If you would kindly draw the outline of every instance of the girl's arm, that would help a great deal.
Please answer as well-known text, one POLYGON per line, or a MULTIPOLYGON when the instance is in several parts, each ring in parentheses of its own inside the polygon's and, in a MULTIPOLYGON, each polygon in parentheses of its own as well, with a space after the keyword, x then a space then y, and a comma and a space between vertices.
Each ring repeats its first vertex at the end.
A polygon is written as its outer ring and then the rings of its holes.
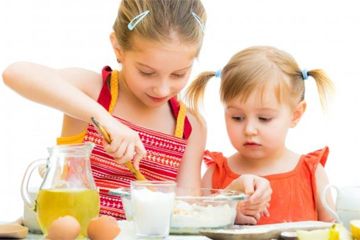
MULTIPOLYGON (((268 212, 267 209, 269 200, 270 201, 272 192, 271 187, 267 179, 248 174, 244 174, 235 180, 226 187, 226 189, 235 190, 249 193, 255 196, 251 196, 255 202, 250 202, 249 200, 241 201, 237 206, 237 214, 235 222, 237 224, 250 224, 255 225, 261 216, 262 215, 268 216, 268 212), (265 210, 263 205, 265 202, 265 210)), ((215 168, 210 166, 205 173, 202 179, 202 187, 207 188, 212 188, 212 179, 215 168)))
MULTIPOLYGON (((109 145, 105 145, 105 149, 118 161, 123 163, 134 158, 134 165, 138 169, 139 161, 146 152, 137 133, 114 119, 96 100, 102 86, 102 80, 100 75, 94 72, 75 68, 58 70, 37 64, 25 62, 19 62, 11 65, 4 70, 3 77, 5 84, 26 98, 44 105, 46 105, 64 112, 67 116, 64 120, 64 126, 66 127, 66 121, 68 122, 67 126, 84 126, 91 121, 91 117, 95 117, 107 130, 114 141, 109 145)), ((63 133, 67 131, 63 128, 63 133)), ((78 129, 79 132, 84 129, 78 129)))
MULTIPOLYGON (((318 211, 319 221, 323 221, 332 222, 336 220, 327 212, 327 211, 324 207, 321 201, 321 196, 324 189, 329 183, 329 181, 326 173, 322 165, 320 163, 317 167, 315 174, 316 178, 317 190, 317 207, 318 211)), ((327 202, 331 208, 335 209, 335 205, 333 200, 331 194, 329 194, 325 197, 327 202)))
POLYGON ((212 179, 215 167, 213 166, 212 166, 208 168, 207 169, 205 173, 202 178, 201 186, 204 188, 212 188, 212 179))
POLYGON ((188 141, 184 155, 180 166, 179 173, 177 177, 177 183, 179 187, 187 189, 193 189, 195 190, 201 188, 201 164, 206 143, 206 129, 205 125, 200 122, 193 114, 187 112, 187 116, 190 122, 192 127, 192 131, 188 141))
POLYGON ((103 108, 94 100, 101 89, 102 80, 99 74, 89 71, 81 69, 65 69, 59 70, 32 63, 23 62, 19 62, 11 65, 4 70, 3 77, 5 84, 26 98, 41 104, 57 109, 74 118, 84 122, 89 122, 92 115, 98 119, 110 118, 108 112, 103 108))

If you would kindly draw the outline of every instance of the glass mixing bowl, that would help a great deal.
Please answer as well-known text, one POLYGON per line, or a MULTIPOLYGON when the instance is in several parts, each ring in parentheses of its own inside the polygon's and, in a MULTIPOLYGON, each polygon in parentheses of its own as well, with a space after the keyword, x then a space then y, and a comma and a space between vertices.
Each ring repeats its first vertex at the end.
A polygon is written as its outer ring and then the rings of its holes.
MULTIPOLYGON (((215 229, 224 229, 232 227, 234 223, 236 215, 236 206, 238 202, 245 199, 246 195, 237 191, 203 188, 196 192, 184 189, 178 188, 175 204, 171 221, 171 227, 170 232, 173 234, 197 234, 201 231, 215 229)), ((126 188, 117 189, 109 191, 112 194, 121 196, 123 203, 127 220, 132 220, 131 199, 130 189, 126 188)))

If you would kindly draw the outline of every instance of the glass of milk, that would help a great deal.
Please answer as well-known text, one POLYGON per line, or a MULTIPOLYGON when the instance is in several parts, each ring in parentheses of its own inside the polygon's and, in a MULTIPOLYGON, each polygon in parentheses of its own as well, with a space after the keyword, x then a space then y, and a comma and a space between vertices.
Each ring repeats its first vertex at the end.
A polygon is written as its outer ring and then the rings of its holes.
POLYGON ((170 221, 172 214, 175 201, 175 197, 176 183, 172 181, 133 181, 131 184, 131 197, 133 216, 133 220, 135 227, 136 235, 138 239, 165 239, 169 236, 170 226, 170 221))

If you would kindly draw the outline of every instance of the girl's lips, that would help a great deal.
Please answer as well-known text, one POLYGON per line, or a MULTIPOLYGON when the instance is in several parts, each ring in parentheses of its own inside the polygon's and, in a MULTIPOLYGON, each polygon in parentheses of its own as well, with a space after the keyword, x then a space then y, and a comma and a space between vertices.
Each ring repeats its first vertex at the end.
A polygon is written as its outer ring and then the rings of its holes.
POLYGON ((150 96, 149 94, 148 96, 152 101, 157 102, 162 102, 167 100, 167 97, 159 98, 150 96))
POLYGON ((243 145, 246 146, 262 146, 260 144, 253 142, 247 142, 243 145))

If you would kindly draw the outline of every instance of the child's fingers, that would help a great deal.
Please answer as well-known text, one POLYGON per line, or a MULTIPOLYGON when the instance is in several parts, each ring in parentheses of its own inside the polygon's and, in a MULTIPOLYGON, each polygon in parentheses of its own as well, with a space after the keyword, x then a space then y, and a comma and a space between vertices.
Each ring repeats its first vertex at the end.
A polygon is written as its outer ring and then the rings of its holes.
POLYGON ((260 213, 258 209, 250 210, 252 209, 241 209, 241 213, 245 214, 243 215, 252 216, 254 217, 258 220, 260 217, 260 213), (257 219, 256 217, 257 215, 257 219))
MULTIPOLYGON (((113 157, 119 162, 121 162, 121 159, 125 154, 129 144, 125 141, 122 141, 118 147, 118 149, 113 153, 113 157)), ((117 143, 114 142, 112 144, 114 143, 114 148, 115 148, 117 143)))
POLYGON ((270 213, 267 206, 261 213, 263 216, 268 217, 270 216, 270 213))
POLYGON ((243 224, 251 225, 255 225, 257 224, 257 220, 252 216, 247 216, 243 214, 238 212, 237 216, 236 217, 236 224, 240 224, 245 225, 243 224))
POLYGON ((135 143, 136 152, 143 156, 145 156, 147 151, 146 150, 141 140, 139 138, 135 143))
POLYGON ((265 207, 266 209, 266 206, 262 204, 258 204, 260 203, 256 204, 248 204, 243 206, 239 206, 239 209, 243 209, 252 210, 259 211, 264 209, 265 207))
POLYGON ((134 167, 138 170, 139 168, 140 160, 141 162, 142 158, 146 156, 146 150, 144 146, 143 145, 142 141, 140 139, 136 141, 135 146, 135 154, 133 160, 134 167))
POLYGON ((246 214, 247 215, 254 215, 258 213, 260 214, 258 215, 268 215, 268 211, 266 207, 264 206, 257 206, 257 207, 241 208, 237 209, 240 211, 246 214))
POLYGON ((252 195, 254 192, 255 191, 254 180, 253 176, 246 175, 242 175, 240 181, 242 180, 243 184, 243 187, 245 194, 250 195, 252 195))
POLYGON ((118 145, 117 147, 114 145, 109 144, 104 141, 103 144, 104 149, 108 154, 113 155, 114 155, 114 154, 118 149, 118 145))
POLYGON ((260 198, 259 198, 255 200, 249 199, 249 200, 246 204, 247 207, 252 206, 258 207, 261 206, 266 207, 267 205, 270 201, 270 199, 266 197, 262 197, 260 198))
POLYGON ((272 190, 269 181, 263 178, 255 178, 254 181, 255 189, 256 189, 253 195, 251 195, 249 200, 252 202, 260 202, 264 201, 269 202, 271 198, 272 190))
POLYGON ((123 156, 119 158, 120 163, 124 163, 128 161, 132 160, 135 154, 135 147, 133 143, 129 143, 127 146, 127 147, 123 156))
POLYGON ((258 222, 261 216, 261 213, 260 212, 256 212, 256 213, 253 214, 255 215, 252 215, 258 222))
POLYGON ((140 161, 142 160, 143 156, 137 153, 136 153, 133 159, 133 164, 135 168, 135 169, 139 170, 140 161))
POLYGON ((238 178, 232 181, 225 189, 228 190, 233 190, 238 191, 245 192, 245 185, 249 185, 244 183, 244 182, 247 178, 247 175, 243 175, 238 178))
POLYGON ((262 202, 252 203, 254 202, 246 201, 242 201, 238 203, 237 208, 238 209, 245 210, 243 209, 256 210, 258 211, 264 209, 266 207, 266 203, 262 202))
POLYGON ((103 146, 106 152, 113 156, 114 156, 119 149, 119 148, 121 144, 122 140, 119 140, 118 138, 114 140, 110 143, 109 143, 104 140, 103 141, 103 146))

